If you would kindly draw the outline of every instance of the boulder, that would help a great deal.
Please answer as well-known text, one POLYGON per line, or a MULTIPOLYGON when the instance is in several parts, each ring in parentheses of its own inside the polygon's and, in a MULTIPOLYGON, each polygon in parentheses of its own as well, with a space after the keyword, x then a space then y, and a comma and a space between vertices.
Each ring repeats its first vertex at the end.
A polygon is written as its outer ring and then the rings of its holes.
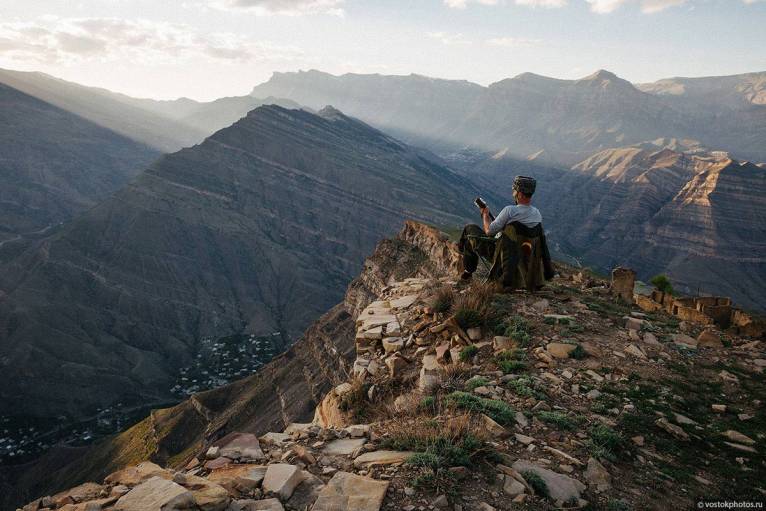
POLYGON ((298 466, 279 463, 277 464, 268 465, 262 484, 263 491, 268 494, 277 494, 281 500, 285 501, 291 497, 295 489, 303 480, 303 476, 298 466))
POLYGON ((207 477, 209 481, 220 485, 228 489, 236 489, 242 491, 251 491, 260 486, 268 467, 260 465, 255 465, 245 464, 243 465, 232 465, 219 469, 213 470, 207 477))
POLYGON ((546 350, 552 357, 560 359, 564 359, 569 358, 570 354, 576 349, 576 345, 572 344, 562 343, 549 343, 546 348, 546 350))
POLYGON ((398 356, 391 356, 386 359, 385 363, 389 370, 389 374, 390 378, 394 379, 399 377, 404 369, 407 367, 407 362, 402 358, 398 356))
POLYGON ((193 508, 195 504, 193 493, 180 485, 169 480, 155 476, 141 483, 119 499, 114 507, 115 511, 169 511, 193 508))
POLYGON ((645 332, 643 336, 643 341, 647 344, 655 346, 660 346, 661 344, 653 333, 649 332, 645 332))
POLYGON ((673 342, 678 345, 689 348, 697 348, 697 340, 694 338, 686 334, 681 333, 673 335, 673 342))
POLYGON ((320 478, 305 470, 302 473, 302 481, 297 487, 288 501, 286 502, 288 509, 302 510, 307 509, 314 503, 325 484, 320 478))
POLYGON ((387 353, 392 353, 400 351, 404 346, 404 340, 400 337, 387 337, 382 340, 383 349, 387 353))
POLYGON ((541 478, 545 482, 551 497, 555 502, 566 502, 570 500, 575 500, 580 498, 581 494, 586 488, 584 484, 577 480, 565 475, 557 473, 534 464, 525 460, 518 460, 511 467, 523 475, 527 471, 534 473, 541 478))
POLYGON ((477 327, 467 328, 466 333, 471 341, 477 341, 481 339, 482 335, 482 333, 481 328, 477 327))
POLYGON ((611 476, 604 466, 595 458, 591 457, 588 461, 587 467, 584 475, 590 486, 594 487, 596 492, 603 492, 611 488, 611 476))
POLYGON ((501 351, 513 349, 516 346, 512 338, 504 336, 495 336, 493 339, 493 347, 494 351, 501 351))
POLYGON ((484 430, 491 436, 496 439, 503 439, 509 436, 509 433, 506 429, 491 418, 481 413, 480 418, 484 430))
POLYGON ((327 393, 315 410, 314 423, 323 428, 341 428, 347 426, 347 420, 346 415, 341 409, 341 396, 351 390, 352 386, 348 382, 337 387, 333 390, 327 393), (343 386, 348 385, 348 390, 343 386))
POLYGON ((220 455, 235 460, 261 460, 265 458, 260 446, 258 439, 254 434, 236 432, 225 436, 215 443, 220 447, 220 455))
POLYGON ((426 355, 423 358, 418 387, 421 392, 427 393, 433 390, 441 381, 441 369, 438 363, 435 355, 426 355))
POLYGON ((132 467, 128 467, 113 473, 105 478, 105 483, 111 485, 122 485, 131 487, 139 484, 144 481, 156 476, 168 480, 172 480, 173 474, 166 470, 151 462, 146 461, 132 467))
POLYGON ((636 318, 631 317, 627 317, 625 327, 629 330, 636 330, 636 331, 640 330, 643 324, 644 324, 644 320, 643 320, 636 318))
POLYGON ((93 500, 98 498, 106 487, 92 482, 88 482, 59 493, 51 497, 52 502, 56 504, 57 507, 61 507, 67 504, 75 504, 80 502, 93 500))
POLYGON ((723 344, 719 335, 714 330, 710 329, 706 329, 701 332, 697 338, 697 346, 701 347, 718 348, 723 348, 723 344))
POLYGON ((355 458, 353 463, 355 467, 367 467, 385 465, 398 465, 403 463, 415 453, 406 451, 400 451, 380 450, 365 453, 355 458))
POLYGON ((512 497, 514 497, 525 492, 525 486, 521 483, 512 477, 506 475, 504 483, 503 488, 504 493, 512 497))
POLYGON ((624 352, 633 356, 646 361, 647 357, 643 351, 637 346, 633 344, 631 344, 625 348, 624 352))
POLYGON ((345 472, 337 472, 320 493, 318 498, 314 504, 312 511, 379 511, 381 507, 389 485, 388 481, 381 481, 345 472))
POLYGON ((337 439, 327 443, 323 449, 323 455, 341 455, 346 456, 351 455, 354 451, 363 446, 366 442, 366 438, 350 438, 346 439, 337 439))
POLYGON ((740 443, 738 444, 754 445, 755 441, 751 438, 741 433, 734 430, 726 430, 722 435, 733 442, 740 443))
POLYGON ((199 511, 222 511, 226 509, 230 502, 229 494, 227 490, 214 482, 204 478, 192 475, 187 475, 179 474, 177 482, 181 484, 191 491, 195 502, 199 511))

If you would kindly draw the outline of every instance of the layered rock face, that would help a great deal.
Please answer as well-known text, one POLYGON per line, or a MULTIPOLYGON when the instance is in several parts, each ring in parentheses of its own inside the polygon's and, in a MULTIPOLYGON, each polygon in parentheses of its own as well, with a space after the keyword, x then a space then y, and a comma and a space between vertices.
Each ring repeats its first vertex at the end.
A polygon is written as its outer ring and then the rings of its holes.
POLYGON ((315 408, 328 390, 344 381, 351 371, 354 354, 355 317, 391 283, 411 277, 433 277, 456 265, 454 246, 445 243, 444 235, 425 225, 408 222, 398 237, 381 241, 372 255, 365 260, 363 270, 350 284, 343 301, 321 316, 290 349, 253 375, 230 385, 198 394, 172 408, 153 412, 147 419, 119 435, 87 449, 55 448, 29 467, 12 467, 5 472, 5 481, 0 494, 7 495, 5 506, 28 493, 51 493, 89 479, 102 479, 110 472, 145 459, 164 464, 183 464, 204 445, 235 431, 262 434, 268 431, 280 431, 293 421, 304 422, 313 418, 315 408))
POLYGON ((503 156, 485 159, 464 172, 480 186, 511 193, 513 177, 519 173, 538 178, 538 189, 533 200, 543 213, 545 227, 559 258, 567 258, 606 270, 622 265, 634 268, 644 281, 659 273, 668 273, 681 291, 693 294, 700 292, 731 296, 742 306, 763 310, 766 269, 763 258, 766 223, 763 194, 766 189, 766 174, 761 166, 735 160, 725 153, 698 151, 692 154, 642 145, 601 151, 576 165, 569 171, 522 162, 503 156))
POLYGON ((315 318, 340 300, 363 259, 383 233, 394 231, 406 216, 435 223, 458 224, 471 213, 471 201, 476 192, 467 181, 418 151, 330 108, 319 115, 272 106, 258 108, 247 117, 196 146, 162 158, 128 186, 7 264, 0 279, 0 351, 3 368, 0 413, 54 417, 63 413, 79 417, 97 405, 140 405, 169 399, 174 372, 190 361, 199 338, 247 331, 259 335, 278 331, 285 346, 315 318))
MULTIPOLYGON (((93 206, 124 185, 160 154, 155 150, 8 86, 0 84, 0 151, 2 155, 0 166, 0 249, 9 240, 21 239, 24 234, 34 234, 56 225, 93 206)), ((0 261, 5 257, 1 250, 0 261)))

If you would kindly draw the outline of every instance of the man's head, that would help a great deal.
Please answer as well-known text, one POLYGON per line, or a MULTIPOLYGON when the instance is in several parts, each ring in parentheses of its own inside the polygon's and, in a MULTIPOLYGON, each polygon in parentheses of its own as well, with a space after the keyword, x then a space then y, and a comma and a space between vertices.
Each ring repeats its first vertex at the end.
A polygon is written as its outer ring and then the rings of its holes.
POLYGON ((534 178, 525 176, 516 176, 513 183, 513 196, 517 203, 522 204, 527 204, 530 202, 531 198, 535 191, 536 187, 536 181, 534 178))

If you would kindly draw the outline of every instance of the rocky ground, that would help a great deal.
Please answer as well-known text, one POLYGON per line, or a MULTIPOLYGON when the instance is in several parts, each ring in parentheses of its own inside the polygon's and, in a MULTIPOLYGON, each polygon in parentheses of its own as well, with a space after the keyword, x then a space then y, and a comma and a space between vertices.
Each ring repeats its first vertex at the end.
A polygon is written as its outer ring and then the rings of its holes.
MULTIPOLYGON (((579 508, 611 510, 691 508, 699 498, 762 501, 766 498, 766 416, 764 412, 766 347, 763 341, 734 337, 727 333, 682 323, 663 313, 645 313, 612 297, 608 283, 585 272, 562 267, 561 274, 540 294, 497 294, 488 286, 453 282, 450 277, 410 278, 391 283, 356 318, 356 360, 346 382, 327 393, 309 424, 291 424, 282 432, 229 434, 202 447, 186 466, 165 469, 148 462, 113 473, 102 484, 90 483, 28 504, 23 511, 60 508, 68 511, 173 509, 226 510, 482 510, 579 508)), ((455 251, 445 240, 441 260, 455 251)))

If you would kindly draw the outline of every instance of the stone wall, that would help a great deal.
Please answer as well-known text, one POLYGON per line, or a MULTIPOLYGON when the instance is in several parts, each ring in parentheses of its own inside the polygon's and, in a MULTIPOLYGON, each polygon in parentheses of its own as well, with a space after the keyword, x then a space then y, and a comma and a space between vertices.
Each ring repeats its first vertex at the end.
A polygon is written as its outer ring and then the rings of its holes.
POLYGON ((738 334, 754 337, 763 337, 766 333, 766 319, 755 317, 748 313, 734 307, 729 297, 708 296, 702 297, 677 297, 655 289, 650 295, 634 294, 634 301, 641 309, 650 312, 662 310, 677 317, 681 320, 704 325, 710 325, 714 324, 722 328, 734 328, 738 334))

